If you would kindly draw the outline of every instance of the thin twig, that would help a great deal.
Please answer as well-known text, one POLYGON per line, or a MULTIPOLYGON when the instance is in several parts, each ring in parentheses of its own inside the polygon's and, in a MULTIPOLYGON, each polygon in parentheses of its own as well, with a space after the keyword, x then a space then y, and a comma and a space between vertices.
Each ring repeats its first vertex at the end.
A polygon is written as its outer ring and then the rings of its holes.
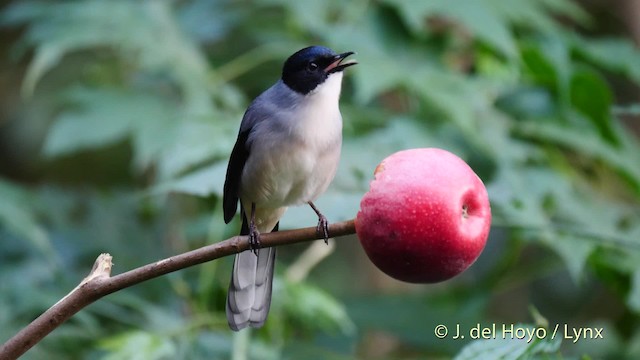
MULTIPOLYGON (((101 254, 96 261, 91 272, 76 288, 2 345, 0 349, 0 360, 16 359, 44 338, 48 334, 86 306, 109 294, 157 277, 179 270, 237 253, 249 249, 248 236, 237 236, 226 240, 149 264, 112 277, 110 276, 111 266, 111 256, 107 254, 101 254)), ((261 247, 270 247, 297 243, 312 240, 323 239, 324 235, 318 236, 315 227, 311 227, 270 233, 261 234, 261 247)), ((329 232, 332 237, 342 236, 356 233, 354 220, 330 224, 329 232)))

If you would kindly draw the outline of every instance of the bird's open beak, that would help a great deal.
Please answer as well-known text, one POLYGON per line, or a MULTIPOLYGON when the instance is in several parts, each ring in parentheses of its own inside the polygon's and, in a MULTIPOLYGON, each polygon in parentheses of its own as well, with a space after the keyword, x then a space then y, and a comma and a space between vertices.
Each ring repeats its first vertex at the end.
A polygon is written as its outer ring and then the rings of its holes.
POLYGON ((343 63, 346 57, 356 53, 351 51, 340 54, 336 55, 333 60, 324 70, 327 73, 332 73, 342 71, 346 68, 353 65, 357 64, 357 60, 353 59, 343 63))

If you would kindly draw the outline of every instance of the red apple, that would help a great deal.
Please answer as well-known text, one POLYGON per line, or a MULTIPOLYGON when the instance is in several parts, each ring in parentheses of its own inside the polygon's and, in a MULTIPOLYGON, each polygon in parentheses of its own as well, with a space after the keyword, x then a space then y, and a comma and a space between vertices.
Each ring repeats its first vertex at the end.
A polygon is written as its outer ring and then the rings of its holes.
POLYGON ((489 232, 491 221, 491 212, 487 191, 482 181, 462 159, 447 151, 435 148, 425 148, 397 152, 383 160, 376 169, 369 190, 362 199, 355 223, 357 235, 367 255, 378 268, 390 276, 403 281, 418 283, 432 283, 446 280, 466 270, 478 257, 484 248, 489 232))

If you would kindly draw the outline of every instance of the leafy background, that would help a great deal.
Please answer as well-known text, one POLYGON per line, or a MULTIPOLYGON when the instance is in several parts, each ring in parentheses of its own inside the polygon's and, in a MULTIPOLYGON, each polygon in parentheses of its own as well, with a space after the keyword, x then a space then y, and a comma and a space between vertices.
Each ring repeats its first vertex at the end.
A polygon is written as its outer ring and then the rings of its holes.
MULTIPOLYGON (((640 50, 639 11, 636 1, 498 0, 417 1, 389 0, 325 1, 87 0, 57 1, 3 1, 0 25, 0 339, 7 339, 74 287, 87 272, 100 251, 113 254, 116 273, 234 235, 239 224, 223 225, 220 198, 226 163, 243 112, 249 101, 277 79, 283 59, 300 47, 320 43, 340 51, 355 50, 361 64, 347 71, 341 105, 345 121, 343 158, 336 180, 318 204, 333 222, 353 217, 377 163, 395 150, 439 146, 459 154, 479 173, 489 191, 495 220, 487 247, 477 263, 461 276, 437 285, 408 285, 387 278, 369 263, 354 237, 340 239, 330 246, 294 245, 280 250, 272 310, 266 327, 258 331, 233 334, 226 326, 224 302, 231 264, 229 258, 179 272, 112 295, 88 307, 27 353, 26 359, 288 359, 561 358, 640 358, 640 100, 640 50), (468 329, 476 324, 489 325, 603 327, 603 340, 465 340, 437 339, 432 332, 437 324, 468 329)), ((283 228, 315 223, 312 211, 290 211, 282 221, 283 228)))

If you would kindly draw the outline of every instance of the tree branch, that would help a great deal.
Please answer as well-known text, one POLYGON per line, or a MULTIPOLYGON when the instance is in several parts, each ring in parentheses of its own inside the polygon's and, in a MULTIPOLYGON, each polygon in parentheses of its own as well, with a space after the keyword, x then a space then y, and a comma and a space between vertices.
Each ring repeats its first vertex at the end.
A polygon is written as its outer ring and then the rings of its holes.
MULTIPOLYGON (((226 240, 149 264, 112 277, 110 276, 112 261, 112 257, 108 254, 101 254, 97 259, 90 274, 75 288, 68 294, 5 343, 0 347, 0 360, 16 359, 44 338, 48 334, 86 306, 109 294, 157 277, 179 270, 247 250, 249 247, 248 236, 237 236, 226 240)), ((300 229, 261 234, 261 247, 270 247, 291 244, 324 238, 317 235, 315 226, 300 229)), ((354 234, 355 230, 354 220, 330 224, 328 233, 333 237, 354 234)))

